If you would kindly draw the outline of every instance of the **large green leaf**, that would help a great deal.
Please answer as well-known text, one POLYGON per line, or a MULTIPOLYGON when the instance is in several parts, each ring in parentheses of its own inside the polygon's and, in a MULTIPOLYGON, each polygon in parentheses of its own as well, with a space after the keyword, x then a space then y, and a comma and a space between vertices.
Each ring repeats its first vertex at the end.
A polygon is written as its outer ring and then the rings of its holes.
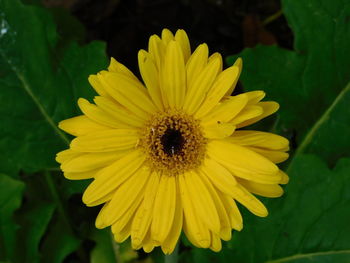
POLYGON ((6 175, 0 174, 0 233, 0 260, 5 260, 12 257, 15 251, 15 245, 16 233, 18 226, 14 221, 13 217, 13 213, 20 207, 22 201, 22 197, 24 188, 24 184, 20 181, 13 179, 6 175))
MULTIPOLYGON (((290 132, 297 135, 296 141, 300 142, 308 129, 314 124, 343 88, 350 80, 349 70, 350 66, 350 28, 349 24, 350 8, 350 2, 339 0, 306 0, 302 1, 288 0, 282 0, 282 6, 283 12, 295 35, 294 51, 287 50, 274 46, 267 47, 263 46, 244 50, 239 56, 243 57, 244 66, 241 79, 246 90, 265 90, 269 98, 278 101, 281 105, 279 122, 278 127, 280 131, 286 133, 290 132)), ((230 65, 237 56, 232 56, 227 60, 230 65)))
POLYGON ((106 66, 105 45, 100 42, 94 42, 85 46, 80 46, 73 42, 62 45, 63 41, 57 33, 52 16, 48 10, 39 7, 24 5, 18 0, 0 0, 0 103, 0 135, 1 139, 0 144, 0 170, 15 174, 20 169, 31 172, 58 165, 54 161, 54 154, 64 148, 69 141, 65 134, 57 128, 57 124, 60 120, 77 115, 76 101, 79 96, 90 97, 94 94, 87 81, 88 75, 96 72, 106 66))

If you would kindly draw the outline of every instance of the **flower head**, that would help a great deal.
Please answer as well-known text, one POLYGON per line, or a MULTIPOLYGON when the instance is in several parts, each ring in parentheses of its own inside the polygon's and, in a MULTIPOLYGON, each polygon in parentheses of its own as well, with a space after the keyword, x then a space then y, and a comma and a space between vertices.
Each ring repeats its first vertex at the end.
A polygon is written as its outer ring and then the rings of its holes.
POLYGON ((77 100, 83 115, 60 122, 59 128, 77 137, 72 140, 69 149, 58 153, 57 157, 66 178, 74 180, 94 178, 84 193, 83 201, 88 207, 104 204, 96 220, 96 228, 111 227, 116 241, 121 242, 130 237, 133 248, 142 248, 148 253, 156 246, 160 246, 165 253, 172 253, 182 230, 195 246, 220 251, 222 240, 230 240, 232 229, 240 231, 244 225, 236 203, 240 203, 257 216, 267 216, 267 209, 253 194, 268 197, 282 196, 283 191, 280 185, 288 182, 288 177, 275 164, 288 159, 288 140, 280 136, 265 132, 240 129, 256 122, 277 111, 278 103, 269 101, 261 102, 265 94, 261 90, 230 96, 242 70, 242 62, 239 58, 232 67, 222 70, 221 54, 215 53, 208 57, 209 52, 206 44, 199 45, 192 54, 186 33, 179 29, 174 36, 169 30, 164 29, 161 38, 156 35, 150 37, 148 51, 141 50, 137 56, 143 83, 124 66, 112 58, 108 70, 89 77, 89 81, 98 94, 91 103, 84 99, 77 100))

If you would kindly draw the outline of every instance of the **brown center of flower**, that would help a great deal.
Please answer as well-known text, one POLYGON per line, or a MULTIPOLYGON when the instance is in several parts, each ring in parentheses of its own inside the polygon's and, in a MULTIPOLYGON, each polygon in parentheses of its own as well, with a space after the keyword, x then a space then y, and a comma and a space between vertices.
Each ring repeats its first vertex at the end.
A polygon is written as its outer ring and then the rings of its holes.
POLYGON ((176 175, 198 167, 204 159, 206 140, 203 135, 199 122, 190 116, 179 111, 169 110, 170 111, 154 114, 142 131, 140 144, 147 156, 149 166, 153 169, 167 175, 176 175))

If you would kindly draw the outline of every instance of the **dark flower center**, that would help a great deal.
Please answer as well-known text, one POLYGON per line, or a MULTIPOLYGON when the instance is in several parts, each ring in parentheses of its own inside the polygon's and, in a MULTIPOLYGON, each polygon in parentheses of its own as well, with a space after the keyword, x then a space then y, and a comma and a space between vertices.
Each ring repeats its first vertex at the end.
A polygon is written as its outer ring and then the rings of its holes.
POLYGON ((180 153, 183 145, 184 143, 184 139, 180 131, 175 129, 168 128, 165 132, 163 136, 161 138, 161 142, 163 146, 163 151, 168 155, 172 155, 180 153))

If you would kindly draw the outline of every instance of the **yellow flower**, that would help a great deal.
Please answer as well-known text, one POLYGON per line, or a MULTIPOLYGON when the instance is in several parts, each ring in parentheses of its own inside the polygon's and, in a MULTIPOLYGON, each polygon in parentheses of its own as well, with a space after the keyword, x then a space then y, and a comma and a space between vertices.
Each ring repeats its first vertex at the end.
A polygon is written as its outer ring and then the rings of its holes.
POLYGON ((75 136, 70 145, 70 149, 58 153, 57 157, 66 178, 74 180, 95 178, 83 194, 83 201, 88 207, 104 204, 96 220, 97 229, 111 226, 116 242, 122 242, 130 236, 133 248, 149 252, 159 245, 166 254, 173 252, 182 230, 195 246, 220 251, 222 240, 230 240, 232 229, 240 231, 244 223, 235 201, 240 203, 257 216, 265 217, 268 213, 266 208, 253 194, 268 197, 280 197, 284 190, 278 185, 288 183, 288 177, 275 164, 288 159, 288 139, 269 133, 250 130, 239 130, 277 111, 279 105, 274 101, 261 102, 265 94, 262 90, 230 96, 241 73, 242 62, 239 58, 232 67, 222 70, 222 56, 217 52, 208 57, 208 48, 206 44, 200 44, 192 54, 188 38, 184 30, 178 30, 174 36, 169 30, 163 29, 161 38, 156 35, 150 36, 148 51, 142 50, 138 52, 138 61, 143 83, 123 65, 112 58, 108 70, 89 77, 89 81, 98 94, 93 104, 82 98, 77 101, 83 115, 60 122, 59 128, 75 136))

